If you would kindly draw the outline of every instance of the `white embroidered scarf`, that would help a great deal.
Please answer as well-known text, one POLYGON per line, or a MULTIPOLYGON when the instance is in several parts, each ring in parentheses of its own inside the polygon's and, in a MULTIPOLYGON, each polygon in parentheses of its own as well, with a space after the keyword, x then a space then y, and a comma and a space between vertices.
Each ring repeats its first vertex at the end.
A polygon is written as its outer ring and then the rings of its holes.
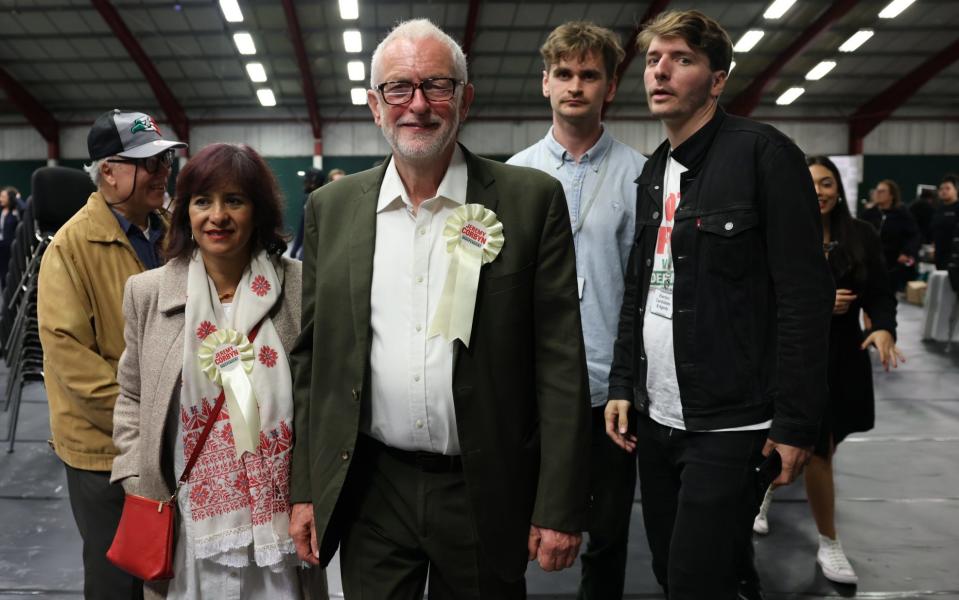
POLYGON ((294 548, 288 533, 289 511, 290 450, 292 443, 292 381, 287 355, 268 313, 279 300, 281 287, 274 265, 264 251, 255 255, 237 287, 230 316, 225 315, 212 280, 208 276, 198 251, 189 264, 180 414, 184 461, 188 461, 221 390, 200 368, 198 352, 204 339, 214 331, 232 329, 246 336, 260 323, 253 345, 255 361, 249 376, 258 406, 260 429, 255 453, 244 452, 242 458, 237 457, 228 402, 224 404, 181 495, 187 492, 190 511, 182 517, 192 519, 196 558, 207 558, 231 567, 242 567, 250 564, 250 545, 255 565, 277 569, 295 558, 294 548))

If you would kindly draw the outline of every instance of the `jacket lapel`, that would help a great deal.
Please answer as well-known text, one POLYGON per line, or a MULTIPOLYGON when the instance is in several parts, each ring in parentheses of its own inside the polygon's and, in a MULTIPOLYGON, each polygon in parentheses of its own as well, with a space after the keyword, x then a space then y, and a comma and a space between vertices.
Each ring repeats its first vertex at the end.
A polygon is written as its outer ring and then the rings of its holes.
POLYGON ((349 283, 352 302, 354 333, 359 354, 366 361, 369 355, 369 341, 371 306, 371 291, 376 229, 376 209, 380 188, 390 157, 377 169, 370 171, 365 182, 361 183, 361 196, 352 202, 352 212, 350 223, 351 240, 349 256, 349 283))

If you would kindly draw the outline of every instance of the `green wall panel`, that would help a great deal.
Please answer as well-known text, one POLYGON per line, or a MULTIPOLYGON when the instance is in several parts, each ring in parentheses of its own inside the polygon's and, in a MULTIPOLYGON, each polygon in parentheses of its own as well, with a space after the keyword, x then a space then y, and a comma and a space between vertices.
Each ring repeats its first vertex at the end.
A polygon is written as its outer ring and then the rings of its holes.
POLYGON ((863 179, 859 189, 859 199, 868 198, 869 190, 875 187, 882 179, 892 179, 898 184, 902 193, 904 203, 911 203, 915 196, 918 184, 938 185, 943 175, 959 172, 959 156, 955 155, 865 155, 863 166, 863 179))

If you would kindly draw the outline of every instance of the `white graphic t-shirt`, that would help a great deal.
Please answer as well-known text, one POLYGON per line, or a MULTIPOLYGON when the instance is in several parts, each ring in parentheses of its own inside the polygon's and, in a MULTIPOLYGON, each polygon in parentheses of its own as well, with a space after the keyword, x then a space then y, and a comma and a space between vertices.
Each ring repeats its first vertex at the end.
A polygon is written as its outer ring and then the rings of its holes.
POLYGON ((688 169, 670 156, 667 161, 664 178, 662 219, 656 240, 649 291, 647 299, 643 330, 643 337, 647 360, 647 371, 646 386, 649 397, 649 416, 656 422, 677 429, 685 429, 674 357, 672 310, 673 306, 673 280, 674 272, 671 248, 671 238, 676 210, 681 200, 680 185, 680 175, 688 169))

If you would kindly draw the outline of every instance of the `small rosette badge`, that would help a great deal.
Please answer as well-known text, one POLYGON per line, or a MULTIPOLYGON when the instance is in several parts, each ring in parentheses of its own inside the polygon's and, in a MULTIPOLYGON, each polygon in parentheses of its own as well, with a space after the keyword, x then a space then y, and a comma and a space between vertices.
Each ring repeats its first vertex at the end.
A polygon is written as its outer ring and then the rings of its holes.
POLYGON ((505 242, 502 225, 498 220, 496 214, 480 204, 466 204, 456 209, 447 220, 444 230, 444 237, 447 243, 447 251, 452 253, 441 298, 428 333, 429 338, 441 334, 448 342, 460 338, 465 345, 469 346, 481 265, 495 261, 505 242))
POLYGON ((253 345, 246 336, 232 329, 226 329, 212 332, 202 342, 197 354, 199 365, 202 371, 215 384, 223 388, 238 459, 246 451, 255 453, 259 440, 260 423, 257 401, 248 374, 252 372, 255 360, 253 345))

